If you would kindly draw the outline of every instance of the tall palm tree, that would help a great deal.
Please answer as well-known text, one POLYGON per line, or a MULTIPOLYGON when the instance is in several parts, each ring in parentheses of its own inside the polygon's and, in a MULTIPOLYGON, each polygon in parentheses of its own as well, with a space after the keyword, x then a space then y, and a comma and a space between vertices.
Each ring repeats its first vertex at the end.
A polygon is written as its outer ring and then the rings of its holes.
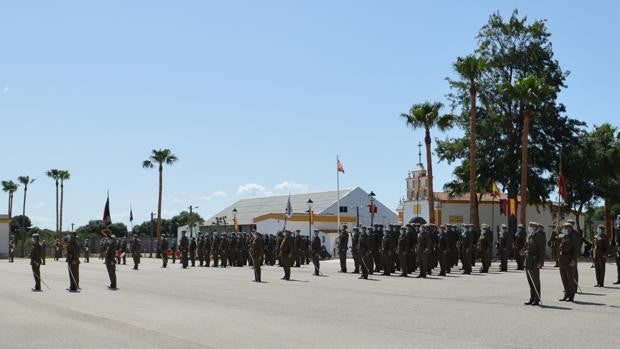
POLYGON ((33 183, 36 179, 32 179, 28 176, 19 176, 18 181, 23 185, 24 189, 23 205, 22 216, 22 238, 21 255, 22 259, 25 255, 25 245, 26 231, 25 222, 26 214, 25 216, 27 193, 28 185, 33 183))
POLYGON ((47 176, 55 181, 56 191, 56 237, 60 239, 59 224, 59 172, 61 172, 57 169, 51 169, 46 172, 47 176))
POLYGON ((470 220, 478 229, 480 225, 477 200, 477 112, 476 104, 479 79, 487 67, 487 60, 472 54, 465 57, 458 57, 454 64, 454 68, 461 78, 461 81, 451 81, 452 85, 458 88, 469 91, 470 105, 470 118, 469 123, 470 133, 469 148, 470 146, 469 161, 470 166, 469 177, 470 220))
POLYGON ((158 163, 159 179, 158 208, 157 213, 157 222, 156 226, 157 242, 158 247, 160 242, 161 236, 161 209, 162 203, 163 181, 163 164, 171 165, 175 163, 178 159, 176 155, 172 154, 171 150, 167 149, 161 149, 157 150, 153 149, 151 154, 148 159, 143 161, 142 168, 153 168, 158 163))
POLYGON ((520 223, 526 225, 527 214, 528 194, 527 190, 529 167, 528 155, 529 133, 533 108, 551 92, 550 88, 540 79, 532 75, 528 75, 517 80, 513 88, 514 95, 520 102, 523 113, 523 122, 521 152, 521 172, 520 195, 520 203, 521 207, 520 214, 520 223))
POLYGON ((406 124, 416 129, 421 128, 425 130, 426 159, 427 161, 427 181, 429 208, 429 222, 435 224, 434 203, 433 178, 431 151, 431 139, 430 132, 431 128, 436 127, 441 131, 451 128, 455 118, 451 115, 440 115, 439 112, 444 104, 437 102, 433 103, 427 102, 418 104, 414 104, 411 108, 408 114, 404 113, 400 116, 405 119, 406 124))
POLYGON ((60 208, 59 219, 58 228, 61 234, 62 234, 62 230, 63 226, 62 224, 63 220, 63 213, 64 191, 64 181, 70 179, 70 175, 69 171, 65 170, 59 170, 59 175, 58 177, 60 181, 60 208))
POLYGON ((18 184, 10 180, 8 181, 2 181, 2 189, 3 191, 8 193, 8 211, 9 219, 11 219, 12 215, 13 201, 13 197, 14 193, 18 188, 18 184))

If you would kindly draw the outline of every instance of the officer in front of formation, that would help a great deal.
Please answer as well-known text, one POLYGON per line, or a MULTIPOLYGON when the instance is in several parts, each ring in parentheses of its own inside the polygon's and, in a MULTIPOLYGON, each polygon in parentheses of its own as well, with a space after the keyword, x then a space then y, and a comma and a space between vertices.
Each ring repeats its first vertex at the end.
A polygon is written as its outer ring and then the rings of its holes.
POLYGON ((284 275, 283 280, 290 280, 290 273, 292 264, 293 250, 293 243, 290 231, 286 231, 282 240, 279 251, 280 253, 280 262, 284 270, 284 275))
POLYGON ((253 268, 255 277, 254 282, 262 283, 261 276, 261 265, 263 264, 264 250, 264 241, 261 234, 257 232, 253 232, 253 237, 250 248, 250 255, 252 259, 253 268))
POLYGON ((111 290, 117 290, 116 277, 116 265, 115 252, 117 248, 116 245, 116 236, 112 233, 108 238, 105 245, 105 263, 106 267, 109 277, 110 281, 110 285, 107 287, 111 290))
POLYGON ((41 285, 40 266, 42 262, 42 247, 39 241, 39 234, 32 234, 32 248, 30 252, 30 262, 35 283, 35 287, 31 290, 34 292, 41 292, 41 285))
POLYGON ((160 250, 160 254, 162 261, 162 268, 166 268, 167 267, 168 259, 168 254, 169 244, 165 234, 162 234, 161 237, 160 250))
POLYGON ((564 287, 565 296, 559 301, 574 301, 574 297, 577 291, 578 281, 575 271, 577 267, 581 243, 581 237, 573 230, 571 222, 563 224, 560 236, 559 255, 559 266, 561 279, 564 287))
POLYGON ((71 232, 71 236, 68 245, 67 250, 66 261, 68 265, 68 268, 70 280, 70 286, 68 290, 71 292, 79 292, 79 266, 80 262, 79 257, 80 256, 79 247, 77 239, 76 232, 71 232))
POLYGON ((188 259, 189 241, 187 237, 186 236, 186 232, 182 230, 182 236, 180 241, 179 248, 181 252, 181 256, 182 268, 186 269, 188 265, 188 259))
POLYGON ((528 302, 524 303, 526 305, 539 305, 540 303, 541 292, 540 271, 544 263, 545 255, 545 235, 542 225, 534 222, 530 222, 528 228, 528 234, 526 238, 526 242, 523 249, 515 252, 520 254, 525 261, 525 265, 526 275, 530 289, 530 298, 528 302))
POLYGON ((604 287, 605 269, 607 255, 611 252, 610 243, 606 233, 605 232, 605 225, 599 225, 593 240, 594 249, 593 252, 593 260, 595 268, 595 274, 597 283, 593 287, 604 287))
POLYGON ((342 228, 339 234, 338 241, 338 254, 340 262, 340 266, 341 268, 339 272, 346 273, 347 269, 346 261, 348 246, 348 236, 347 227, 345 224, 342 228))
POLYGON ((358 247, 357 245, 360 261, 361 275, 358 279, 368 279, 369 273, 372 273, 371 261, 372 257, 372 250, 370 244, 371 239, 372 241, 372 228, 368 229, 371 233, 370 236, 367 232, 367 229, 363 226, 358 242, 358 247))
POLYGON ((320 260, 321 246, 321 242, 319 236, 318 237, 319 230, 314 230, 314 236, 311 243, 311 256, 312 262, 314 266, 314 275, 319 276, 320 274, 320 260))

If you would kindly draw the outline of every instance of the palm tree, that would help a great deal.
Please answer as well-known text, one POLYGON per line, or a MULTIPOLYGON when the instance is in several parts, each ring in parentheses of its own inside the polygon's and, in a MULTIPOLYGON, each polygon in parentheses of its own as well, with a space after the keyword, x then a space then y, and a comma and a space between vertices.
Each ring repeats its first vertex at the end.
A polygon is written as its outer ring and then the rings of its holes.
POLYGON ((69 171, 65 170, 59 170, 58 177, 60 181, 60 189, 61 187, 60 194, 60 208, 59 219, 58 228, 61 234, 62 234, 62 230, 63 226, 62 224, 63 218, 63 213, 64 191, 64 181, 70 179, 70 175, 69 171))
POLYGON ((431 139, 430 132, 431 128, 436 127, 441 131, 451 128, 454 120, 453 115, 440 115, 439 111, 444 105, 438 102, 433 103, 427 102, 418 104, 414 104, 411 108, 408 114, 404 113, 400 116, 405 119, 406 124, 416 129, 421 128, 425 130, 426 159, 427 161, 427 181, 429 208, 429 222, 435 224, 434 203, 433 178, 431 152, 431 139))
POLYGON ((18 184, 10 180, 8 181, 2 181, 2 189, 3 191, 8 193, 8 211, 9 219, 11 219, 12 215, 13 201, 13 197, 14 193, 18 188, 18 184))
POLYGON ((25 255, 25 243, 26 233, 25 222, 26 214, 25 216, 27 193, 28 185, 33 183, 36 179, 32 178, 31 180, 29 176, 19 176, 18 181, 23 185, 24 189, 23 207, 22 216, 22 238, 21 255, 22 259, 25 255))
POLYGON ((175 163, 178 159, 176 155, 172 154, 171 150, 167 149, 161 149, 157 150, 153 149, 151 154, 148 159, 143 161, 142 168, 153 168, 155 164, 158 164, 159 176, 159 186, 158 203, 156 233, 157 231, 157 245, 158 247, 160 242, 161 236, 161 209, 162 203, 163 181, 163 164, 171 165, 175 163))
POLYGON ((529 132, 533 108, 551 92, 550 88, 541 80, 534 76, 528 75, 517 80, 513 88, 514 95, 520 102, 523 113, 523 122, 521 152, 521 170, 520 193, 520 203, 521 207, 520 214, 520 223, 526 225, 527 212, 527 191, 529 167, 528 156, 529 132))
POLYGON ((469 122, 470 134, 469 145, 470 149, 469 158, 470 169, 469 174, 469 190, 470 212, 470 221, 479 229, 479 217, 477 199, 477 126, 477 111, 476 106, 478 86, 478 82, 487 65, 486 59, 473 55, 469 55, 465 57, 458 57, 454 64, 454 68, 461 78, 461 81, 451 81, 452 85, 458 88, 469 91, 470 105, 470 118, 469 122))
POLYGON ((51 169, 46 172, 47 176, 55 181, 56 191, 56 232, 57 238, 60 238, 59 225, 59 172, 61 172, 57 169, 51 169))

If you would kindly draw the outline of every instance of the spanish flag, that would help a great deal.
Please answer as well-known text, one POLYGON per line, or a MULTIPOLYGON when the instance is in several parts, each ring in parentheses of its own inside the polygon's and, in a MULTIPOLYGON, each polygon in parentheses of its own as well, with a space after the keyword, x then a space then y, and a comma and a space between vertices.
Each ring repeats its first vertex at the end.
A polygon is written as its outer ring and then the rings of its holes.
POLYGON ((499 190, 496 182, 493 182, 492 184, 492 188, 491 195, 495 198, 497 198, 501 196, 501 194, 500 190, 499 190))

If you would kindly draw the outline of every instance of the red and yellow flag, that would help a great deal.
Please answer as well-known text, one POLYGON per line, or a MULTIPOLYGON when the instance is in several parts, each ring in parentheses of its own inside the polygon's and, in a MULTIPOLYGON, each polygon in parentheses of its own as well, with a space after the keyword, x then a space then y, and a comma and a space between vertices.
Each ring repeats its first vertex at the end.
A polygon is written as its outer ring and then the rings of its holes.
POLYGON ((499 198, 501 195, 501 193, 498 187, 496 182, 493 182, 492 184, 492 188, 491 195, 495 198, 499 198))

